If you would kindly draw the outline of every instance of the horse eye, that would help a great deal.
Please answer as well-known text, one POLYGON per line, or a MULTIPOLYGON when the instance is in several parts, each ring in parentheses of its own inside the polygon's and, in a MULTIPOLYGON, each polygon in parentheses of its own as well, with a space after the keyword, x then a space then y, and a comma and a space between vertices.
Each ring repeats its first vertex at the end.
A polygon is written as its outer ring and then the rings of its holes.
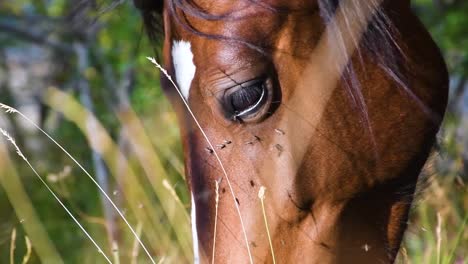
POLYGON ((252 115, 253 115, 263 106, 266 101, 267 96, 267 90, 265 86, 265 82, 257 80, 258 81, 251 81, 234 88, 235 90, 226 94, 225 99, 225 105, 229 113, 233 119, 239 119, 247 118, 252 115))

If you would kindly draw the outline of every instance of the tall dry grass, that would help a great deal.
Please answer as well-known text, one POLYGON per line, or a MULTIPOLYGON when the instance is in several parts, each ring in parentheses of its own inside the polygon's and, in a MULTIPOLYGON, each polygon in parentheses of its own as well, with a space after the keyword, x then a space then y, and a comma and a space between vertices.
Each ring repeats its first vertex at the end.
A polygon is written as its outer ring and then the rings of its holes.
MULTIPOLYGON (((130 107, 117 110, 113 114, 118 118, 128 140, 129 150, 124 151, 94 116, 88 112, 71 96, 57 90, 50 89, 45 103, 79 128, 88 140, 88 147, 101 154, 109 170, 115 190, 109 197, 114 201, 135 232, 131 232, 123 219, 110 219, 116 223, 118 235, 116 241, 107 241, 106 229, 109 219, 105 219, 101 211, 85 212, 74 194, 80 191, 74 188, 77 181, 89 181, 81 171, 74 169, 67 173, 45 178, 52 189, 88 232, 112 263, 190 263, 193 257, 189 214, 189 196, 185 187, 181 153, 174 150, 179 142, 174 114, 164 106, 154 110, 157 114, 141 119, 130 107), (96 122, 95 131, 88 131, 85 124, 91 119, 96 122), (143 252, 139 238, 151 254, 151 259, 143 252)), ((75 247, 64 249, 60 240, 54 240, 52 223, 58 218, 66 219, 62 215, 44 214, 28 190, 33 178, 26 176, 34 172, 25 169, 21 159, 16 158, 15 150, 2 137, 0 147, 0 183, 4 192, 3 199, 7 199, 16 215, 17 222, 11 225, 0 225, 3 230, 0 234, 0 263, 107 263, 104 257, 70 220, 60 232, 69 232, 73 242, 65 242, 75 247)), ((397 263, 468 263, 468 241, 467 220, 468 195, 463 176, 439 171, 437 163, 445 158, 438 156, 427 172, 430 176, 421 189, 411 214, 410 223, 397 263)), ((58 148, 43 149, 45 159, 48 152, 61 152, 58 148)), ((100 204, 99 194, 85 198, 95 200, 94 204, 100 204)), ((50 202, 55 210, 63 210, 50 202)), ((45 194, 49 200, 53 201, 53 196, 45 194)), ((30 162, 33 167, 37 166, 34 160, 30 162)), ((269 202, 260 196, 261 202, 269 202)), ((73 154, 73 145, 68 150, 73 154)), ((268 231, 268 221, 264 223, 268 231)))
MULTIPOLYGON (((98 120, 71 96, 50 88, 46 102, 51 108, 63 114, 66 119, 76 125, 88 139, 89 147, 96 151, 103 157, 115 185, 114 195, 108 194, 103 196, 114 200, 121 208, 115 208, 121 217, 117 219, 110 219, 118 224, 118 241, 106 241, 106 226, 109 220, 100 215, 90 216, 88 212, 83 212, 75 206, 73 201, 64 202, 64 210, 74 211, 72 215, 78 215, 76 224, 83 225, 82 231, 90 229, 89 241, 83 241, 82 247, 72 251, 75 255, 84 255, 80 262, 89 263, 155 263, 163 259, 167 262, 190 262, 192 255, 189 217, 187 212, 188 206, 187 197, 176 192, 171 182, 176 178, 180 186, 184 176, 179 174, 168 177, 168 168, 174 174, 182 173, 181 161, 168 145, 160 148, 162 154, 156 152, 154 146, 161 146, 166 140, 152 142, 143 123, 130 108, 118 109, 115 113, 127 135, 132 154, 124 154, 118 145, 101 125, 98 120), (93 132, 86 128, 90 121, 95 123, 93 132), (149 249, 151 256, 145 255, 145 244, 149 249), (161 156, 166 163, 170 159, 168 166, 163 166, 161 156), (98 248, 93 250, 92 244, 98 248)), ((33 255, 30 263, 69 263, 65 252, 58 252, 57 245, 61 241, 52 241, 47 233, 44 222, 51 219, 40 220, 36 215, 34 203, 25 190, 23 179, 17 173, 17 168, 23 166, 19 161, 11 162, 12 153, 6 150, 6 136, 1 141, 1 184, 20 221, 16 224, 23 233, 28 233, 34 253, 28 253, 28 248, 15 247, 19 241, 15 240, 10 248, 18 248, 5 255, 9 262, 17 263, 17 259, 22 255, 28 256, 33 255)), ((76 178, 82 181, 91 180, 84 177, 87 172, 83 171, 69 176, 47 177, 51 190, 60 200, 68 198, 69 194, 75 192, 69 178, 76 178)), ((166 113, 160 123, 174 122, 171 113, 166 113)), ((172 137, 171 141, 178 141, 176 133, 163 137, 172 137)), ((3 263, 4 255, 0 255, 0 263, 3 263)), ((53 148, 45 151, 62 151, 53 148)), ((18 145, 18 152, 20 153, 22 147, 18 145)), ((31 162, 31 170, 36 166, 31 162)), ((89 199, 100 198, 96 196, 89 199)))

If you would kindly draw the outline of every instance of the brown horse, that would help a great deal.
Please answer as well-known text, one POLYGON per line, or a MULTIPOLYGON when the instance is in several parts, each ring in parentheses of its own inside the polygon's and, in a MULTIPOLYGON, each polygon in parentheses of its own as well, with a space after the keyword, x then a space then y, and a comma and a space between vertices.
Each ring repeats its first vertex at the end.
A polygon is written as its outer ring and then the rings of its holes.
POLYGON ((192 195, 192 218, 194 234, 195 262, 228 263, 266 262, 291 263, 390 263, 394 261, 401 243, 419 174, 431 150, 446 107, 448 79, 445 65, 438 49, 418 19, 411 10, 409 0, 169 0, 163 1, 135 0, 135 4, 141 11, 150 37, 155 40, 163 39, 164 66, 175 80, 179 90, 175 89, 167 77, 162 77, 162 86, 177 112, 183 141, 187 179, 192 195), (261 187, 266 187, 266 196, 262 201, 257 196, 261 187))

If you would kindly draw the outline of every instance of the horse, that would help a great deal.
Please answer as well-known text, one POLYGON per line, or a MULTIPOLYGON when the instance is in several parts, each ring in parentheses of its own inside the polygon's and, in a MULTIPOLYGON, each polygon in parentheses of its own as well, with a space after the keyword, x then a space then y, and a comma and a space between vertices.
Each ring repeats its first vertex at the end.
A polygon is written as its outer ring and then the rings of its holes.
POLYGON ((178 119, 184 152, 186 176, 192 200, 191 209, 195 263, 394 263, 404 234, 420 173, 430 154, 446 108, 448 92, 448 73, 439 49, 412 10, 410 0, 163 0, 134 0, 135 6, 140 10, 147 34, 157 45, 162 44, 161 55, 167 75, 161 74, 161 86, 174 108, 178 119))

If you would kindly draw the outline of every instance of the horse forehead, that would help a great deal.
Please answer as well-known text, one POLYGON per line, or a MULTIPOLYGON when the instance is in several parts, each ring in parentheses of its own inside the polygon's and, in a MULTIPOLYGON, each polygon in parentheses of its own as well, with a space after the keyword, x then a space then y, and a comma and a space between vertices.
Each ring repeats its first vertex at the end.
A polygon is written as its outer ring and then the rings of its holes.
POLYGON ((238 11, 244 8, 251 7, 255 7, 259 10, 267 8, 268 9, 272 7, 291 8, 296 9, 302 7, 311 6, 309 5, 315 6, 318 0, 215 0, 217 1, 209 0, 194 0, 193 3, 197 6, 210 13, 223 13, 232 11, 236 10, 238 11))
POLYGON ((248 43, 260 47, 269 47, 279 40, 289 43, 295 34, 284 34, 283 28, 291 24, 283 23, 285 19, 284 13, 278 10, 268 9, 268 7, 284 7, 296 9, 300 6, 314 7, 315 0, 240 0, 219 0, 215 1, 209 0, 193 0, 191 4, 204 13, 219 15, 228 15, 224 18, 212 20, 188 14, 186 18, 191 26, 207 35, 224 37, 227 41, 220 41, 215 37, 208 37, 188 32, 180 26, 173 28, 178 32, 176 40, 183 40, 190 43, 193 60, 197 69, 195 76, 201 77, 205 75, 214 76, 213 73, 230 72, 230 70, 247 69, 258 65, 265 58, 261 54, 244 43, 248 43), (240 42, 228 40, 242 40, 240 42))
POLYGON ((318 0, 218 0, 214 1, 210 0, 193 0, 189 2, 184 2, 176 5, 186 21, 181 24, 178 20, 174 25, 173 29, 178 37, 187 39, 192 42, 194 38, 210 36, 221 36, 227 39, 236 39, 252 43, 269 45, 269 40, 273 40, 279 32, 284 21, 289 20, 301 20, 305 17, 298 17, 306 10, 311 10, 315 9, 318 0), (183 27, 183 23, 187 23, 194 31, 187 31, 187 26, 183 27), (213 19, 206 19, 207 16, 218 17, 213 19), (195 32, 201 32, 204 34, 192 34, 195 32))

